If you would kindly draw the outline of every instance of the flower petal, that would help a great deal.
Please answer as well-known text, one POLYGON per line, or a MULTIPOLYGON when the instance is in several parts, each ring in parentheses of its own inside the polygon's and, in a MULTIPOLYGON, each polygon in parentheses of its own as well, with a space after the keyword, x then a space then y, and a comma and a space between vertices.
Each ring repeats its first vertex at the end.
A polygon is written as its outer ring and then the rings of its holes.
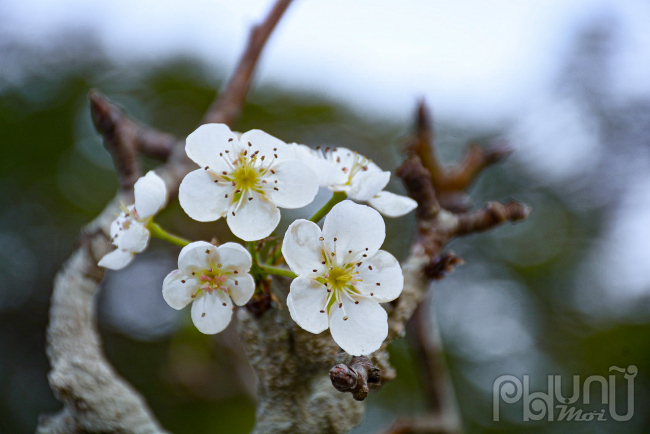
POLYGON ((347 183, 348 176, 329 158, 325 158, 320 151, 312 149, 305 145, 297 144, 292 144, 295 148, 297 159, 311 169, 316 175, 318 182, 321 187, 331 187, 335 185, 347 183))
POLYGON ((287 297, 287 301, 286 301, 289 312, 292 320, 297 323, 295 311, 295 306, 294 308, 293 301, 291 295, 291 293, 289 293, 287 297))
POLYGON ((343 309, 333 305, 329 324, 331 335, 336 343, 349 354, 357 356, 370 354, 380 348, 388 333, 387 316, 386 312, 376 301, 360 297, 358 305, 346 297, 342 299, 343 309))
POLYGON ((203 241, 195 241, 182 248, 178 258, 178 266, 181 271, 189 274, 197 269, 202 269, 209 268, 210 261, 213 254, 214 256, 217 248, 213 244, 203 241))
POLYGON ((317 224, 306 220, 302 219, 295 221, 290 225, 285 234, 282 246, 282 253, 288 266, 297 274, 301 276, 313 276, 319 274, 323 274, 325 266, 322 264, 323 258, 323 252, 322 245, 319 239, 321 236, 321 231, 317 224))
POLYGON ((366 171, 361 171, 354 176, 351 183, 351 187, 348 193, 348 196, 353 199, 365 201, 370 199, 384 189, 390 179, 390 172, 386 171, 380 171, 368 170, 366 171))
POLYGON ((118 238, 123 230, 123 224, 127 219, 125 212, 121 212, 116 218, 116 219, 112 221, 110 228, 110 233, 111 241, 114 245, 116 243, 115 239, 118 238))
POLYGON ((389 217, 400 217, 407 214, 417 208, 417 202, 409 197, 395 194, 387 191, 381 191, 377 194, 368 200, 368 204, 379 211, 382 215, 389 217))
POLYGON ((362 281, 357 284, 356 288, 366 295, 373 294, 372 298, 378 302, 382 303, 391 301, 397 298, 402 291, 404 280, 401 268, 399 263, 395 257, 386 251, 379 250, 375 255, 363 261, 362 265, 356 268, 359 272, 358 276, 362 281))
POLYGON ((201 126, 188 136, 186 140, 185 150, 189 158, 203 168, 207 167, 219 174, 222 170, 229 170, 229 167, 220 154, 228 150, 232 152, 238 152, 239 148, 239 141, 236 135, 224 124, 206 124, 201 126))
POLYGON ((290 286, 290 295, 294 311, 293 318, 299 326, 305 330, 315 334, 320 333, 328 328, 328 321, 327 314, 321 311, 326 309, 325 305, 327 298, 327 288, 320 283, 307 277, 300 276, 293 280, 290 286))
POLYGON ((268 178, 270 183, 274 185, 274 189, 269 191, 269 197, 278 207, 292 209, 300 208, 307 205, 313 201, 318 191, 319 186, 316 174, 309 167, 297 160, 283 161, 273 166, 274 174, 268 178), (273 182, 277 180, 277 184, 273 182))
POLYGON ((347 200, 335 205, 325 219, 322 233, 329 250, 336 253, 338 263, 350 262, 352 257, 363 251, 368 258, 375 254, 383 243, 386 235, 385 224, 380 214, 368 206, 356 204, 351 201, 347 200), (337 241, 333 242, 335 237, 337 241))
POLYGON ((250 154, 259 151, 259 157, 264 156, 268 159, 275 158, 277 162, 296 159, 296 154, 295 149, 279 139, 263 131, 255 129, 241 135, 240 142, 243 149, 248 149, 250 154))
POLYGON ((230 199, 226 197, 232 190, 232 185, 221 183, 215 183, 213 177, 205 170, 199 169, 187 174, 181 183, 179 190, 179 198, 180 204, 189 217, 195 220, 203 222, 214 221, 225 215, 230 205, 230 199))
POLYGON ((145 176, 140 178, 134 185, 135 205, 139 218, 144 219, 153 215, 158 212, 165 203, 167 199, 167 193, 164 181, 153 171, 149 171, 145 176))
POLYGON ((133 252, 126 251, 126 252, 118 248, 102 257, 98 264, 100 266, 109 269, 113 270, 117 270, 121 269, 125 267, 133 260, 134 256, 133 252))
POLYGON ((129 222, 128 227, 120 231, 118 229, 118 236, 113 239, 113 243, 120 249, 136 253, 140 253, 146 249, 148 245, 150 234, 144 224, 134 219, 128 218, 129 222))
POLYGON ((240 207, 236 209, 237 204, 233 205, 229 211, 227 217, 227 222, 230 229, 234 235, 246 241, 255 241, 269 236, 277 226, 280 220, 280 212, 274 204, 263 196, 257 193, 252 193, 253 201, 243 200, 240 207))
POLYGON ((250 274, 246 273, 234 277, 228 280, 228 286, 232 300, 239 306, 245 305, 251 298, 255 290, 255 282, 253 277, 250 274))
POLYGON ((219 291, 215 291, 209 294, 207 292, 200 296, 193 302, 191 310, 191 317, 194 324, 199 331, 205 334, 215 334, 220 332, 226 328, 231 320, 233 309, 231 298, 219 291))
POLYGON ((173 308, 179 310, 183 308, 193 300, 192 295, 196 293, 199 288, 199 281, 192 277, 187 275, 179 270, 174 270, 166 276, 163 283, 162 290, 162 294, 165 301, 173 308))
POLYGON ((218 262, 222 264, 222 269, 232 271, 236 270, 240 273, 248 273, 252 265, 252 258, 248 250, 239 244, 232 242, 228 242, 217 247, 218 262))

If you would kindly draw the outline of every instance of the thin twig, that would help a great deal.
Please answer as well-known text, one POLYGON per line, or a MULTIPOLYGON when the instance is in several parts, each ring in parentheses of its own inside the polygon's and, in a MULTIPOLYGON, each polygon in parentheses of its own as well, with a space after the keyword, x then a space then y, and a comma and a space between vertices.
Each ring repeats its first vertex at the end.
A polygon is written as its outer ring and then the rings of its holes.
POLYGON ((263 22, 254 27, 250 34, 247 47, 242 56, 238 66, 224 90, 208 109, 201 123, 220 123, 231 124, 239 115, 252 81, 253 74, 263 47, 279 21, 290 4, 292 0, 278 0, 263 22))

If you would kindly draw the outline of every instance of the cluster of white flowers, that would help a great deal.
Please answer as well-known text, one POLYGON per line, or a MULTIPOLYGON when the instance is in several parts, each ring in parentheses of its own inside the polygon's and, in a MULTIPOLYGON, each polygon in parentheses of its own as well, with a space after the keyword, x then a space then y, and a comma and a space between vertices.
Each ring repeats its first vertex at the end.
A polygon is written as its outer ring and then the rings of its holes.
MULTIPOLYGON (((353 355, 369 354, 380 347, 388 332, 386 310, 379 304, 396 299, 402 291, 403 279, 401 268, 394 256, 380 249, 386 236, 383 218, 376 210, 389 217, 399 217, 413 210, 417 205, 412 199, 384 191, 391 175, 363 156, 346 148, 312 149, 304 145, 286 143, 260 130, 253 130, 240 135, 221 124, 208 124, 200 127, 186 138, 186 154, 200 167, 183 178, 179 191, 179 200, 182 208, 194 221, 209 222, 225 217, 232 234, 247 242, 263 240, 275 230, 281 218, 279 208, 300 209, 313 201, 320 187, 325 187, 338 194, 311 220, 296 220, 288 227, 280 250, 291 271, 255 263, 250 251, 235 242, 218 246, 202 241, 184 243, 178 259, 178 269, 171 272, 163 281, 163 297, 172 308, 180 310, 192 302, 191 319, 201 332, 211 334, 220 332, 229 324, 235 305, 244 306, 256 291, 256 278, 263 274, 294 275, 287 298, 287 306, 293 320, 303 329, 317 334, 329 329, 333 338, 342 349, 353 355), (322 229, 315 223, 323 214, 325 218, 322 229), (366 202, 373 208, 350 201, 345 198, 366 202)), ((170 235, 159 236, 162 229, 151 220, 165 203, 167 196, 164 183, 155 173, 150 172, 135 184, 135 204, 123 210, 111 226, 111 241, 119 248, 103 257, 99 265, 113 269, 122 268, 147 247, 151 235, 180 240, 170 235)))

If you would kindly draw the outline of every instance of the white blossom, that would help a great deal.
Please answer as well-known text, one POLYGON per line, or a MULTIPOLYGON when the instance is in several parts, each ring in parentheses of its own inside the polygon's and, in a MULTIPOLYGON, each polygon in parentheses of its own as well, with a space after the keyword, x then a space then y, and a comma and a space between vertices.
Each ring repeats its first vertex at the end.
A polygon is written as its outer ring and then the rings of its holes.
POLYGON ((123 206, 123 210, 112 223, 110 229, 111 242, 118 248, 107 254, 99 261, 98 265, 110 269, 116 270, 126 267, 132 260, 135 254, 144 251, 148 245, 150 234, 146 226, 153 216, 163 207, 167 199, 167 191, 163 180, 151 170, 134 184, 135 204, 128 207, 123 206))
POLYGON ((359 201, 364 201, 387 217, 399 217, 407 214, 416 208, 417 204, 413 199, 392 193, 383 190, 390 180, 390 172, 381 170, 378 166, 366 157, 348 149, 340 147, 336 148, 312 149, 304 145, 293 144, 300 159, 316 173, 321 187, 326 187, 335 192, 345 192, 349 198, 359 201))
POLYGON ((280 208, 300 208, 312 202, 318 190, 318 183, 311 169, 296 159, 295 148, 260 130, 251 130, 239 136, 223 124, 208 124, 200 127, 187 137, 186 154, 202 168, 188 174, 181 183, 179 193, 180 204, 189 216, 198 221, 213 221, 225 216, 232 233, 245 241, 253 241, 269 236, 280 221, 280 208))
POLYGON ((179 310, 192 303, 191 318, 198 330, 206 334, 215 334, 225 329, 230 322, 234 309, 233 302, 239 306, 245 305, 254 293, 255 285, 254 279, 249 273, 252 263, 252 258, 248 251, 237 243, 226 243, 217 247, 202 240, 188 244, 181 250, 178 260, 178 269, 173 271, 164 279, 162 292, 164 300, 173 308, 179 310))
POLYGON ((379 213, 368 206, 356 204, 351 201, 343 201, 335 206, 326 217, 322 231, 315 223, 305 220, 297 220, 289 226, 284 238, 282 252, 288 265, 299 276, 291 282, 287 304, 291 315, 295 322, 307 331, 317 334, 329 328, 333 338, 342 349, 353 355, 365 355, 377 350, 385 339, 388 331, 386 313, 379 303, 388 302, 398 297, 403 287, 403 275, 398 261, 389 253, 379 249, 385 238, 385 224, 379 213))

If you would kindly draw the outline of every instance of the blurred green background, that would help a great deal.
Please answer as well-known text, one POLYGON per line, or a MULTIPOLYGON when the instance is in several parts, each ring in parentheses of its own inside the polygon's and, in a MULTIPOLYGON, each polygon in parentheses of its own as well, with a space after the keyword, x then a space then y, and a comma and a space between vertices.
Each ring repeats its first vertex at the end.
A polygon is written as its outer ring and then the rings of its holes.
MULTIPOLYGON (((629 241, 649 239, 647 179, 650 130, 650 100, 637 98, 614 99, 608 91, 608 28, 592 27, 583 31, 558 76, 552 99, 561 102, 513 124, 499 125, 490 130, 474 125, 436 123, 437 147, 445 162, 457 161, 469 139, 486 144, 496 137, 524 138, 535 147, 530 131, 555 141, 559 150, 589 139, 595 130, 602 144, 586 169, 581 160, 557 175, 566 162, 552 143, 537 150, 558 156, 551 168, 535 164, 534 153, 527 152, 487 171, 471 193, 475 204, 514 198, 532 205, 534 212, 526 223, 454 241, 450 247, 468 263, 435 285, 431 308, 436 315, 467 433, 649 433, 650 289, 647 279, 634 271, 648 266, 647 251, 626 249, 629 241), (566 384, 573 375, 609 375, 608 367, 633 365, 640 369, 635 381, 635 416, 628 422, 521 422, 521 406, 502 407, 501 422, 492 422, 492 384, 499 375, 531 375, 531 390, 545 390, 546 375, 562 374, 566 384), (576 132, 563 111, 570 102, 590 122, 587 133, 576 132)), ((60 40, 50 41, 56 52, 27 44, 5 42, 1 51, 14 73, 0 76, 0 401, 0 433, 33 433, 39 415, 60 409, 47 384, 48 363, 44 349, 53 276, 73 249, 79 228, 95 217, 118 187, 111 162, 90 122, 87 92, 96 87, 135 119, 183 137, 193 130, 224 78, 194 58, 175 58, 159 63, 115 65, 86 33, 60 35, 60 40)), ((178 250, 154 239, 150 249, 125 270, 108 273, 98 300, 98 316, 107 355, 119 373, 142 392, 164 427, 175 433, 248 433, 254 423, 254 377, 238 345, 233 326, 217 337, 202 335, 191 326, 189 311, 175 312, 163 302, 160 292, 162 279, 174 266, 178 250)), ((404 140, 411 130, 411 124, 367 117, 319 96, 293 93, 270 86, 254 88, 236 130, 260 128, 288 142, 352 147, 375 160, 383 169, 394 170, 401 160, 404 140)), ((404 339, 392 344, 392 360, 399 378, 369 398, 367 417, 356 433, 379 433, 397 417, 426 413, 424 390, 418 378, 418 364, 404 339)), ((194 239, 231 239, 223 222, 200 224, 192 222, 173 201, 158 220, 172 231, 194 239)), ((385 248, 404 259, 414 232, 414 216, 387 221, 388 237, 385 248)), ((324 191, 310 209, 284 213, 280 234, 292 218, 307 214, 328 198, 324 191)), ((616 391, 619 413, 626 412, 625 385, 620 380, 616 391)), ((388 188, 397 194, 405 191, 394 176, 388 188)), ((606 408, 593 398, 589 411, 606 408)), ((145 160, 148 169, 157 163, 145 160)))

